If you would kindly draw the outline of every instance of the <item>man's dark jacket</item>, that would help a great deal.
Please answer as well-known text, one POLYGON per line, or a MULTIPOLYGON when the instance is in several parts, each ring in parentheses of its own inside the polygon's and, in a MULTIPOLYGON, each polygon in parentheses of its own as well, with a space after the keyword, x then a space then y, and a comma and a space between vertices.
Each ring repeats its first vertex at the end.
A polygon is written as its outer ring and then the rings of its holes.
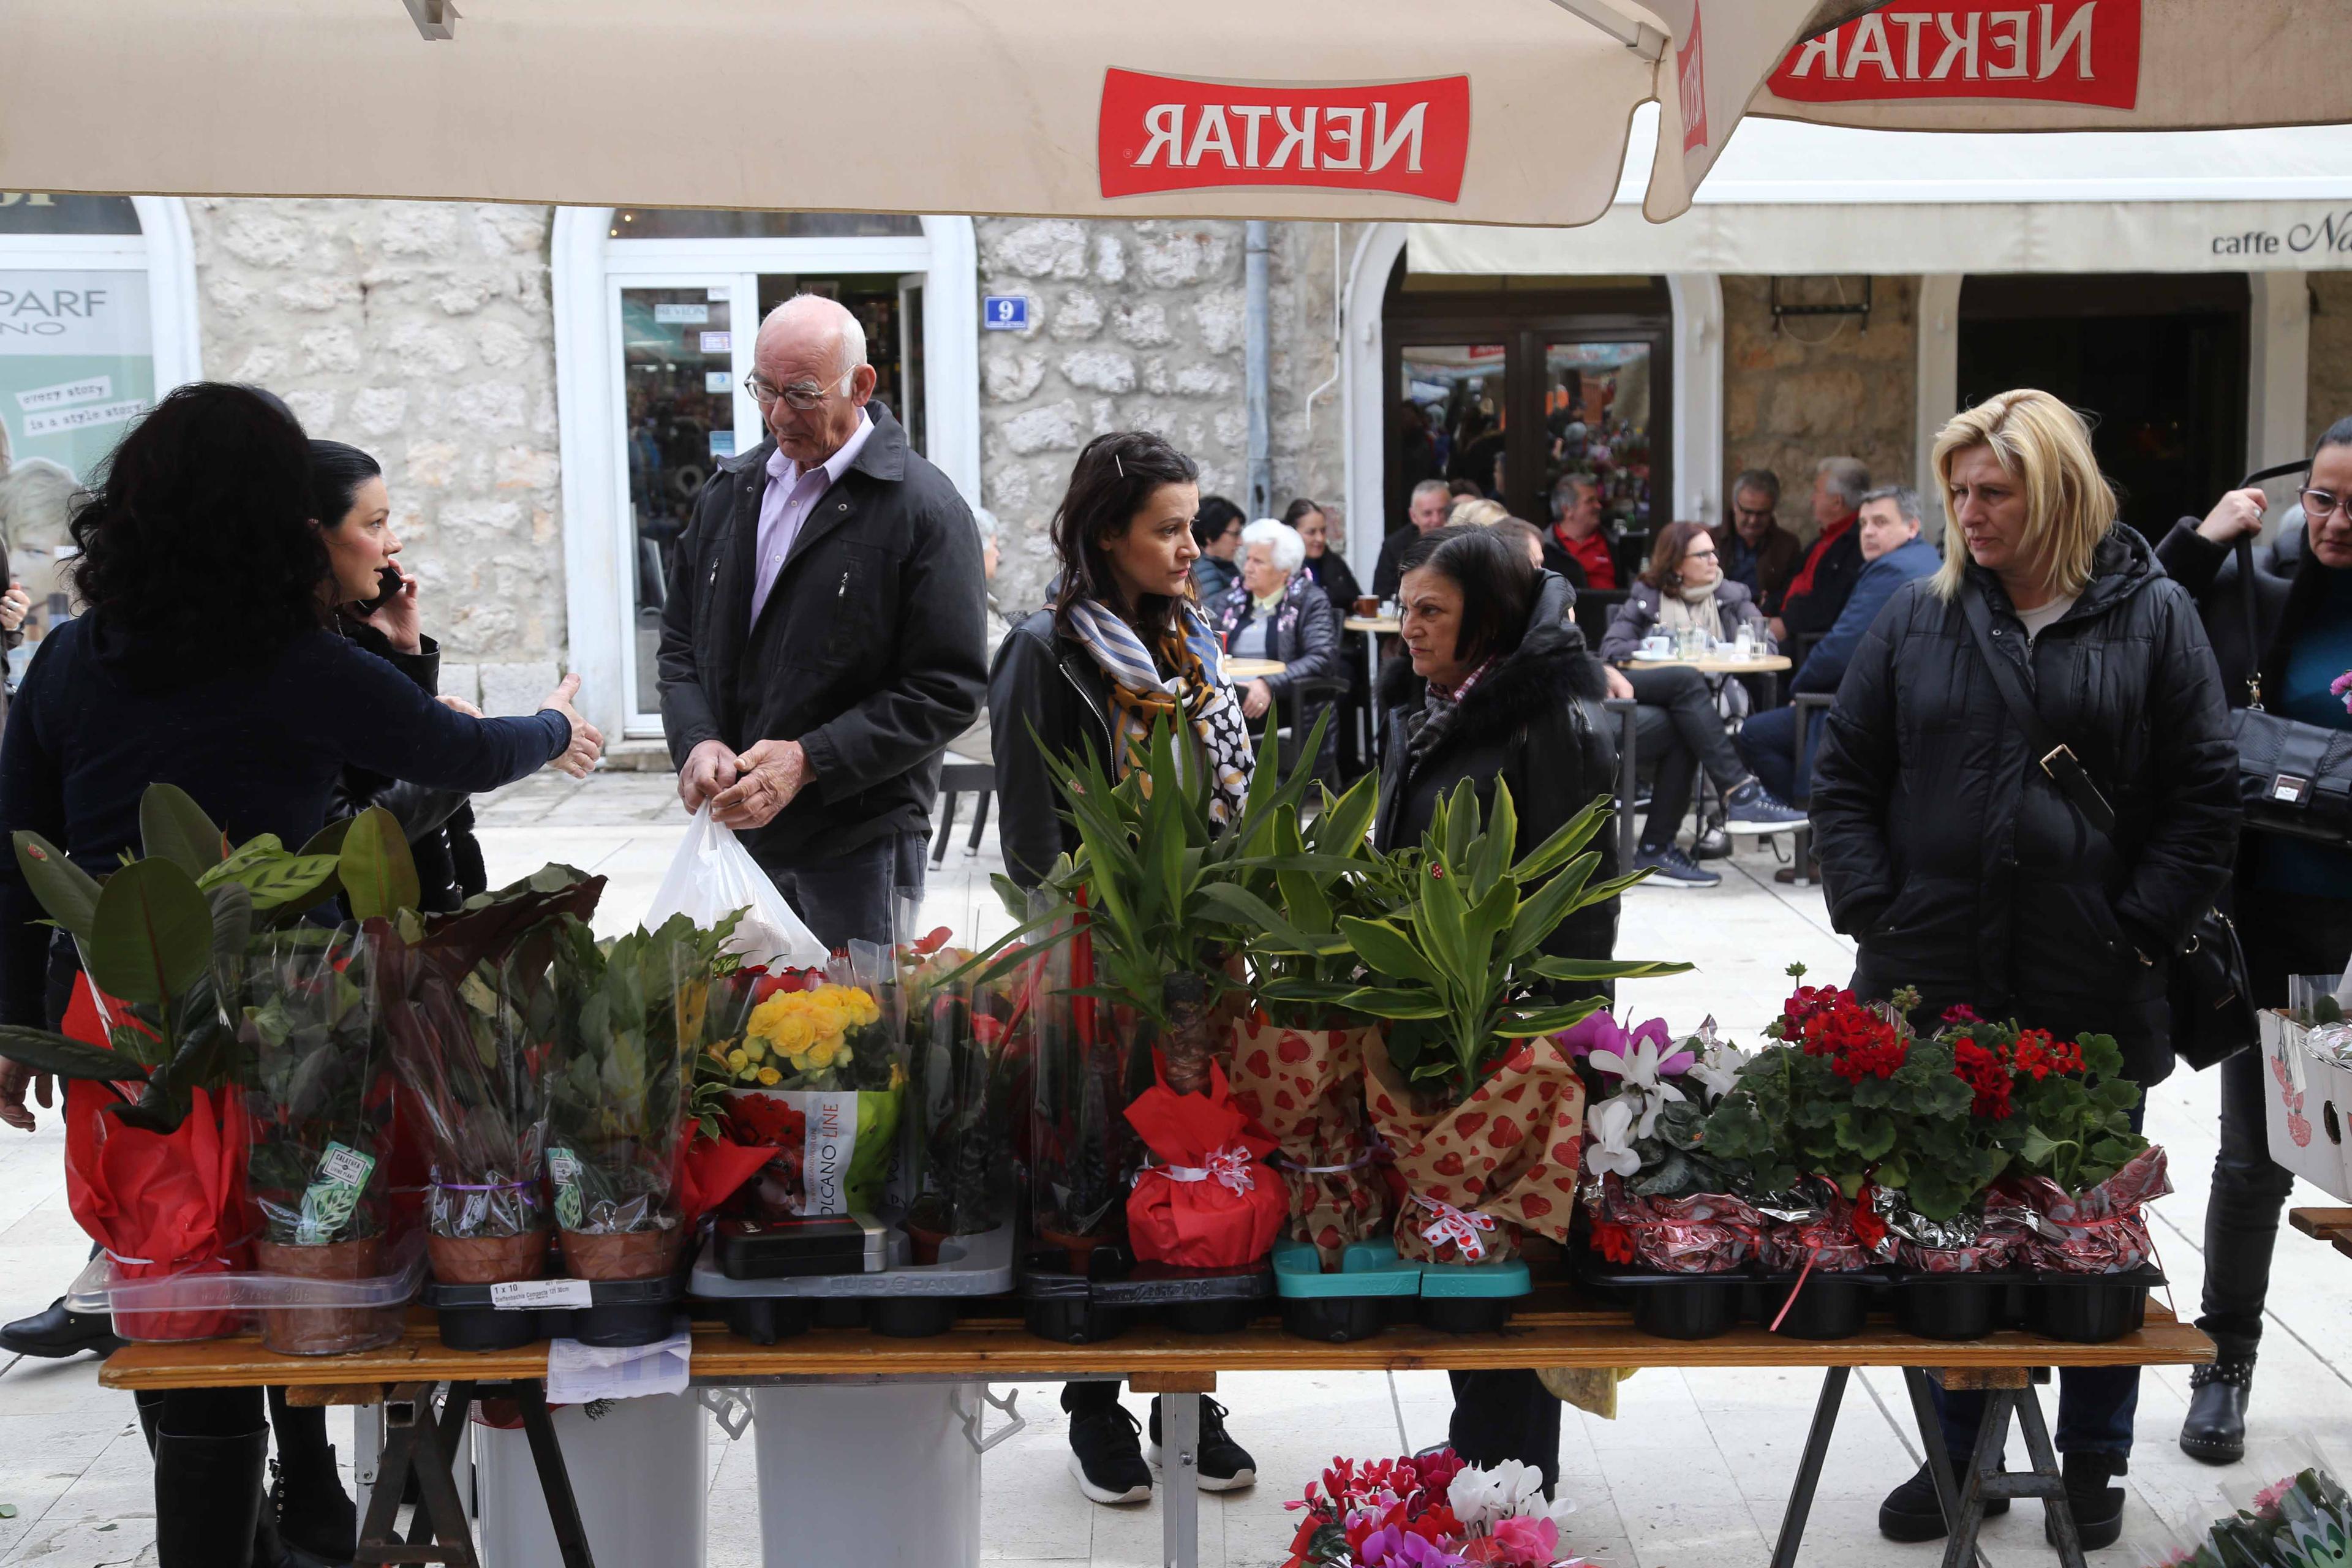
POLYGON ((2150 1086, 2171 1070, 2168 963, 2229 878, 2238 836, 2237 763, 2212 652, 2188 592, 2165 575, 2141 536, 2117 523, 2097 547, 2092 576, 2075 605, 2032 643, 1995 574, 1971 566, 1965 592, 1985 595, 1995 654, 2013 663, 2048 732, 2070 747, 2116 811, 2115 831, 2097 833, 2042 770, 1978 651, 1959 603, 1937 597, 1928 580, 1903 586, 1864 637, 1843 680, 1814 765, 1810 813, 1833 924, 1860 942, 1853 989, 1868 997, 1916 984, 1929 1019, 1957 1002, 2069 1038, 2085 1030, 2116 1036, 2135 1081, 2150 1086))
MULTIPOLYGON (((1860 547, 1860 525, 1856 520, 1838 538, 1821 549, 1808 591, 1800 595, 1787 590, 1776 612, 1790 637, 1825 634, 1836 622, 1864 564, 1860 547)), ((1795 586, 1795 577, 1790 578, 1790 589, 1795 586)))
MULTIPOLYGON (((1419 844, 1433 817, 1436 802, 1467 778, 1490 816, 1497 779, 1509 786, 1517 823, 1517 855, 1527 855, 1567 820, 1616 785, 1616 752, 1598 710, 1606 694, 1605 676, 1573 618, 1574 595, 1562 578, 1547 573, 1538 578, 1536 600, 1520 645, 1485 675, 1445 719, 1424 719, 1426 685, 1405 658, 1393 660, 1381 671, 1379 698, 1385 745, 1373 842, 1381 850, 1419 844), (1443 722, 1448 729, 1412 757, 1413 742, 1423 724, 1443 722)), ((1572 913, 1543 948, 1555 956, 1602 959, 1613 955, 1620 904, 1613 899, 1572 913)), ((1617 875, 1615 832, 1604 827, 1587 847, 1601 858, 1591 879, 1597 882, 1617 875)))
POLYGON ((1934 546, 1923 539, 1916 538, 1865 564, 1835 623, 1810 652, 1791 679, 1791 692, 1835 692, 1860 642, 1895 593, 1908 582, 1935 574, 1942 562, 1934 546))
POLYGON ((658 658, 660 700, 671 757, 681 767, 698 743, 715 738, 741 752, 762 739, 798 740, 814 773, 812 783, 766 826, 745 837, 763 865, 798 867, 828 861, 891 833, 927 830, 943 747, 970 726, 979 710, 985 674, 983 571, 977 526, 950 480, 908 446, 903 427, 879 401, 867 403, 875 428, 852 465, 808 513, 755 626, 750 624, 760 514, 773 438, 723 464, 701 491, 674 559, 658 658))

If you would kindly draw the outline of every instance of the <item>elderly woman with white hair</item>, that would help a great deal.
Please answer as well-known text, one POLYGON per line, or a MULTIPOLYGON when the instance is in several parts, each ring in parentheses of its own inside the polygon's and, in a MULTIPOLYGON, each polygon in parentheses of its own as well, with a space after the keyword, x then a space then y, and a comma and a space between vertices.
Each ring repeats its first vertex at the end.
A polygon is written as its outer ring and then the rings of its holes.
MULTIPOLYGON (((1248 720, 1257 721, 1300 684, 1341 676, 1339 614, 1311 575, 1303 570, 1306 544, 1297 530, 1270 517, 1250 523, 1242 533, 1242 574, 1221 605, 1207 606, 1232 658, 1275 660, 1285 666, 1278 673, 1252 679, 1244 690, 1243 711, 1248 720)), ((1329 774, 1336 756, 1333 735, 1327 733, 1317 764, 1318 773, 1329 774)), ((1311 727, 1313 711, 1293 715, 1294 724, 1311 727)))

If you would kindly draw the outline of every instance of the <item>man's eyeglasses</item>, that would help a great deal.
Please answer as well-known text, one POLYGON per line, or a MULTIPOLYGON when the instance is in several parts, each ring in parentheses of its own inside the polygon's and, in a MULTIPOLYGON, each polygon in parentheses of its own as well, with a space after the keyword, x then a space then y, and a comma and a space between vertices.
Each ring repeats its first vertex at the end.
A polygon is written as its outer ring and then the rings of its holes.
POLYGON ((2322 489, 2309 489, 2300 492, 2299 499, 2307 522, 2313 525, 2323 524, 2338 507, 2345 509, 2348 521, 2352 520, 2352 496, 2338 496, 2322 489))
POLYGON ((1749 509, 1742 507, 1734 507, 1736 517, 1740 522, 1754 523, 1770 522, 1776 514, 1772 509, 1749 509))
POLYGON ((828 397, 845 393, 854 375, 854 371, 844 374, 839 383, 830 387, 813 382, 794 383, 781 388, 773 386, 756 373, 747 377, 743 384, 759 407, 768 409, 780 400, 792 409, 803 412, 814 410, 823 405, 828 397))

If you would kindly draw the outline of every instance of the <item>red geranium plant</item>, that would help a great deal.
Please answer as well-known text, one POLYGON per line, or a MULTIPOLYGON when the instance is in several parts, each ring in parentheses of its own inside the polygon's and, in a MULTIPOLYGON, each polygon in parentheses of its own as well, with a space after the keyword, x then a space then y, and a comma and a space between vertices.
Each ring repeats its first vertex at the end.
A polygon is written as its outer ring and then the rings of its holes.
MULTIPOLYGON (((1913 1210, 1932 1219, 1956 1215, 1984 1190, 2004 1161, 1975 1134, 1973 1111, 1982 1093, 1956 1060, 1954 1043, 1941 1037, 1920 1039, 1906 1020, 1906 995, 1891 1002, 1863 1003, 1849 990, 1799 984, 1767 1033, 1779 1042, 1748 1067, 1707 1122, 1703 1142, 1715 1158, 1749 1161, 1758 1193, 1787 1192, 1809 1175, 1827 1178, 1852 1200, 1868 1184, 1903 1189, 1913 1210)), ((1790 969, 1801 981, 1803 966, 1790 969)))

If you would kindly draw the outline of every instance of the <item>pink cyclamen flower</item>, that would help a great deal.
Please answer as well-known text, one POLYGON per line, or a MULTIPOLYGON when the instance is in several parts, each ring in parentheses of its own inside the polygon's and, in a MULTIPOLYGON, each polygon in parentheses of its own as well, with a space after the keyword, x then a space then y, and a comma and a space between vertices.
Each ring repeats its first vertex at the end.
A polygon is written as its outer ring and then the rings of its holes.
POLYGON ((1391 1524, 1366 1538, 1358 1554, 1364 1568, 1467 1568, 1464 1558, 1418 1534, 1391 1524))
POLYGON ((2344 700, 2348 711, 2352 711, 2352 671, 2347 671, 2331 682, 2330 692, 2344 700))

